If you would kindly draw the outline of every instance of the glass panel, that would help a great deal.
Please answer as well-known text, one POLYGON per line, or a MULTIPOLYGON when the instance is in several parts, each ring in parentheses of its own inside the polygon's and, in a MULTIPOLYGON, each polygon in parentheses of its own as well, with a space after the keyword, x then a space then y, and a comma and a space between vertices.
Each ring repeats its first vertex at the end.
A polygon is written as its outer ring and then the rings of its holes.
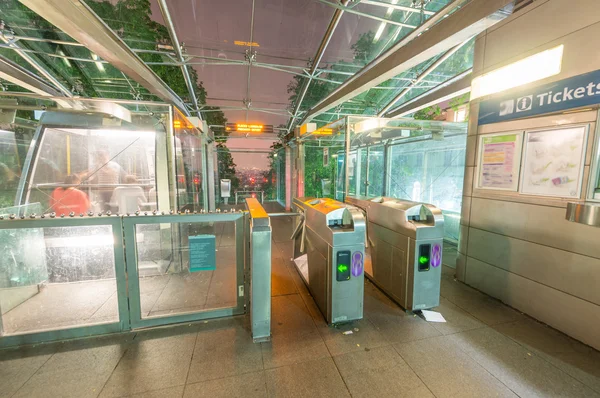
POLYGON ((335 160, 332 156, 339 148, 331 145, 319 143, 315 145, 315 142, 305 146, 305 197, 325 197, 334 198, 335 192, 336 172, 337 170, 335 160), (328 149, 329 154, 327 165, 324 164, 324 148, 328 149))
POLYGON ((26 155, 31 141, 32 130, 27 131, 18 127, 13 131, 0 130, 0 208, 14 206, 18 184, 26 155))
POLYGON ((458 240, 466 148, 466 135, 461 135, 447 137, 442 141, 428 140, 403 143, 391 146, 391 153, 390 196, 402 199, 417 201, 433 204, 441 209, 444 215, 445 225, 445 238, 452 241, 458 240))
POLYGON ((93 226, 29 228, 0 230, 0 250, 6 254, 0 260, 0 306, 2 310, 2 323, 5 334, 12 334, 114 322, 119 320, 115 268, 113 234, 111 225, 93 226))
POLYGON ((143 318, 189 313, 237 306, 237 292, 238 288, 236 254, 235 222, 216 222, 214 223, 192 223, 136 225, 136 233, 141 309, 143 318))
POLYGON ((29 184, 28 203, 42 203, 44 214, 51 211, 61 214, 111 211, 123 214, 145 209, 150 210, 156 207, 156 189, 154 160, 156 133, 151 131, 66 129, 49 128, 44 130, 39 150, 37 151, 29 184))
POLYGON ((187 119, 177 110, 174 113, 174 123, 176 159, 177 185, 177 193, 179 210, 194 210, 205 209, 204 205, 203 188, 204 172, 202 152, 203 152, 202 141, 199 130, 193 127, 187 119))
POLYGON ((369 147, 368 168, 368 183, 367 196, 379 196, 383 195, 384 175, 384 146, 382 145, 369 147))

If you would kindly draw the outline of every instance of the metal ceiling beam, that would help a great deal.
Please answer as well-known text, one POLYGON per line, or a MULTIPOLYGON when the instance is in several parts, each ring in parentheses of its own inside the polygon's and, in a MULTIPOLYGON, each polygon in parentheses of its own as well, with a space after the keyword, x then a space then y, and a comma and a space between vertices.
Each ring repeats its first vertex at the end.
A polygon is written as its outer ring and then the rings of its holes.
POLYGON ((71 97, 73 96, 69 89, 65 87, 62 83, 46 70, 34 57, 30 55, 19 46, 19 44, 7 37, 3 34, 0 34, 0 40, 13 50, 22 58, 51 83, 61 92, 63 96, 71 97))
POLYGON ((166 0, 158 0, 158 4, 165 23, 178 60, 183 64, 180 67, 195 111, 200 119, 202 120, 202 116, 199 107, 198 100, 195 93, 195 88, 190 75, 187 64, 185 66, 185 61, 174 25, 168 7, 166 0))
POLYGON ((432 64, 428 67, 410 84, 402 90, 378 112, 377 116, 382 117, 388 111, 403 97, 411 90, 417 87, 422 80, 426 77, 436 69, 450 57, 454 54, 468 42, 468 40, 452 48, 445 53, 432 64))
POLYGON ((422 94, 392 110, 385 114, 384 117, 389 118, 393 118, 402 117, 428 107, 456 97, 462 95, 471 91, 472 69, 469 69, 443 83, 437 87, 427 92, 422 94))
MULTIPOLYGON (((294 124, 303 101, 308 91, 308 89, 317 71, 326 50, 339 22, 344 12, 343 10, 336 9, 333 14, 329 24, 318 48, 309 71, 309 77, 304 79, 292 113, 292 117, 289 122, 287 130, 290 131, 294 124)), ((342 5, 347 5, 350 0, 342 0, 342 5)))
POLYGON ((303 119, 303 123, 379 84, 465 41, 492 26, 509 15, 513 4, 513 0, 472 0, 465 5, 451 13, 461 1, 455 1, 449 4, 445 8, 425 22, 389 50, 382 54, 313 107, 303 119))
POLYGON ((25 89, 45 97, 64 97, 63 93, 57 90, 53 87, 49 85, 42 79, 38 76, 32 73, 0 54, 0 78, 4 79, 25 89))
POLYGON ((100 17, 95 14, 83 0, 18 0, 22 3, 62 31, 117 68, 161 99, 174 105, 189 117, 189 112, 181 98, 133 52, 130 47, 104 23, 100 17))
POLYGON ((324 4, 342 11, 364 17, 376 20, 387 23, 393 25, 411 28, 416 28, 416 26, 380 17, 353 9, 344 5, 338 5, 340 4, 330 2, 326 0, 316 0, 324 4))
POLYGON ((361 3, 371 5, 394 9, 397 10, 410 12, 415 13, 419 13, 423 12, 423 14, 428 15, 434 15, 436 12, 426 10, 422 10, 418 8, 411 7, 394 4, 388 3, 383 1, 367 0, 361 0, 361 3))

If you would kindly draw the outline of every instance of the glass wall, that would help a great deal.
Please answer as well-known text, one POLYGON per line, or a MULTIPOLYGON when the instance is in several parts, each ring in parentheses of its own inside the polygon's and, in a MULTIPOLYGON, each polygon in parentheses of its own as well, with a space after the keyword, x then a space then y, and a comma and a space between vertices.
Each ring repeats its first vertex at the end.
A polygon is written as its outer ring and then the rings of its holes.
POLYGON ((190 211, 202 209, 208 210, 205 206, 204 199, 203 178, 205 150, 200 130, 192 126, 188 120, 178 110, 174 109, 173 116, 173 122, 175 138, 175 149, 176 155, 177 193, 179 210, 190 210, 190 211))
POLYGON ((276 152, 278 161, 277 162, 277 175, 276 179, 277 189, 277 201, 283 206, 285 206, 286 198, 286 162, 287 162, 285 149, 283 148, 276 152))
POLYGON ((433 204, 443 211, 445 222, 445 236, 448 241, 458 241, 466 149, 466 124, 406 119, 386 119, 349 117, 332 123, 302 137, 305 147, 305 196, 319 196, 317 180, 327 178, 335 171, 335 199, 343 201, 346 188, 349 195, 373 197, 381 195, 433 204), (337 167, 323 171, 322 145, 324 141, 336 149, 329 152, 338 155, 335 163, 337 167), (346 130, 350 130, 350 145, 347 166, 345 159, 345 140, 346 130), (345 174, 347 170, 349 186, 345 187, 345 174))
POLYGON ((397 198, 423 202, 432 204, 442 209, 444 215, 445 231, 445 238, 454 242, 458 241, 459 228, 466 149, 466 134, 447 137, 440 141, 430 139, 414 142, 399 143, 391 146, 391 157, 389 185, 390 196, 397 198))
POLYGON ((322 142, 316 141, 307 143, 304 147, 304 178, 305 196, 321 198, 323 197, 334 198, 335 194, 337 178, 336 179, 337 170, 336 163, 337 151, 342 148, 338 146, 330 145, 326 142, 322 142))

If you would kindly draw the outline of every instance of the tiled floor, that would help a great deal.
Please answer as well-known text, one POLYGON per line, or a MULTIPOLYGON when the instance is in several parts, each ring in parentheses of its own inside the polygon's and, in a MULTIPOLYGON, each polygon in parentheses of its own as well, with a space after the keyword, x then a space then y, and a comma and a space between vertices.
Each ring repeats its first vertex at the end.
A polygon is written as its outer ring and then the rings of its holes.
POLYGON ((0 351, 0 397, 287 397, 291 396, 312 397, 506 397, 600 397, 600 353, 549 328, 454 280, 451 268, 445 268, 442 283, 442 302, 438 310, 448 319, 446 324, 428 323, 419 317, 404 312, 367 281, 365 291, 365 319, 336 329, 327 326, 290 261, 291 245, 288 240, 291 230, 290 219, 273 219, 273 259, 272 342, 254 345, 249 332, 248 319, 244 317, 203 322, 99 338, 0 351), (342 334, 351 329, 353 334, 342 334))

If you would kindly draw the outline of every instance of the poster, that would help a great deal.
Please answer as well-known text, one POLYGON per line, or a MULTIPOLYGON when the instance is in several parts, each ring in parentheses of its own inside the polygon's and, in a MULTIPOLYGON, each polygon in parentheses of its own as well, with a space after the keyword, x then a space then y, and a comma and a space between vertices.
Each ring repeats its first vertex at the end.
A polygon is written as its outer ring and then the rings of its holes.
POLYGON ((479 167, 478 188, 517 191, 518 185, 519 169, 521 156, 522 136, 522 132, 512 132, 499 134, 485 135, 480 138, 479 167))
POLYGON ((215 270, 216 268, 216 256, 215 252, 216 246, 216 237, 213 235, 198 235, 189 237, 189 268, 190 272, 206 271, 215 270))
POLYGON ((560 129, 527 132, 525 140, 525 152, 521 185, 521 193, 525 194, 571 198, 579 198, 582 184, 587 136, 587 126, 579 126, 560 129))

